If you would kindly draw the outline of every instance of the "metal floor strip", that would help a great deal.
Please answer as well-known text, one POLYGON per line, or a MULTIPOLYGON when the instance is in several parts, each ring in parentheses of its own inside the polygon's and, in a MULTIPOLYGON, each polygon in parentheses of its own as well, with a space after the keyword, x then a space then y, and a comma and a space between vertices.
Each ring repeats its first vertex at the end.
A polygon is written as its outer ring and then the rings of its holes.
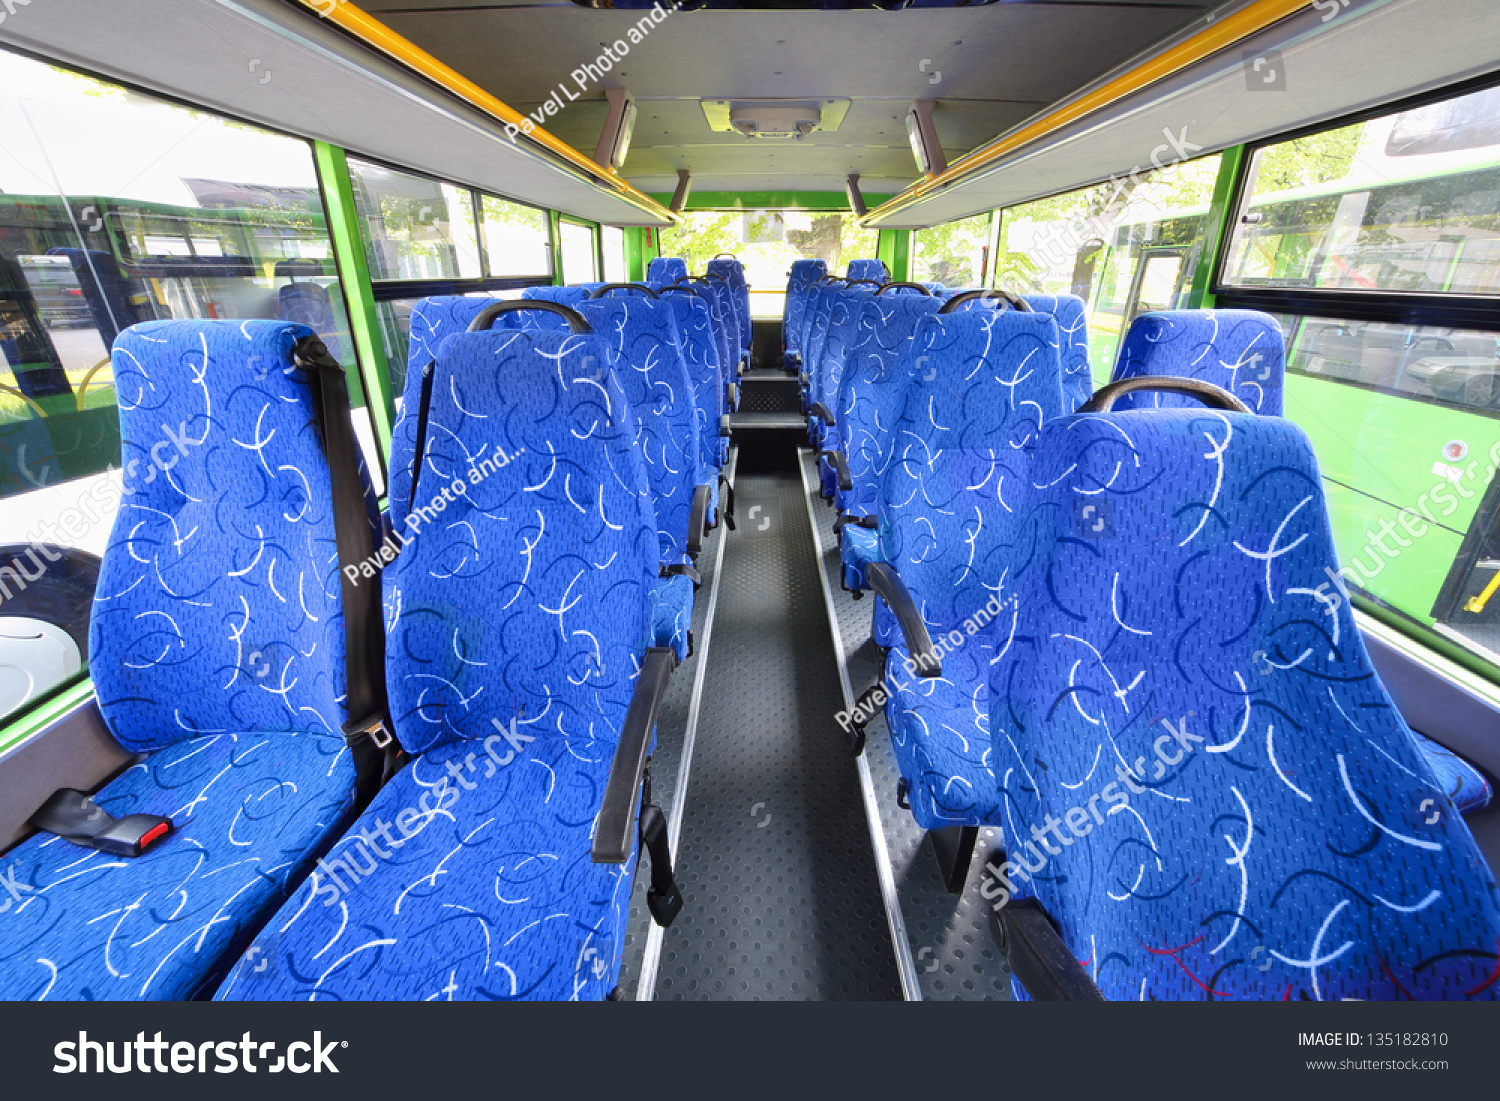
MULTIPOLYGON (((893 870, 901 919, 908 936, 906 956, 913 959, 922 1000, 1009 1000, 1012 995, 1008 966, 991 930, 989 904, 980 894, 981 867, 1003 851, 1002 830, 990 827, 981 829, 964 890, 959 896, 948 893, 928 838, 909 812, 897 805, 896 788, 901 775, 883 713, 870 721, 863 761, 873 788, 874 819, 883 831, 882 854, 893 870)), ((885 660, 870 638, 872 598, 859 601, 841 587, 841 568, 833 512, 818 494, 817 463, 810 453, 803 453, 802 462, 820 550, 819 565, 836 614, 831 619, 841 661, 856 689, 881 679, 885 660)))
MULTIPOLYGON (((726 528, 720 532, 716 550, 705 623, 695 654, 698 660, 675 786, 667 813, 670 850, 677 858, 687 792, 690 780, 694 750, 709 657, 728 532, 726 528)), ((664 930, 653 921, 649 927, 636 990, 636 1001, 654 1001, 664 930)), ((733 447, 726 465, 726 476, 732 489, 738 462, 738 447, 733 447)))
MULTIPOLYGON (((903 994, 907 1001, 921 1001, 922 995, 895 881, 894 870, 887 848, 877 799, 867 757, 863 754, 856 759, 862 798, 877 868, 881 895, 885 908, 903 994)), ((837 613, 823 561, 824 554, 813 499, 819 490, 809 484, 808 465, 809 452, 804 449, 799 452, 799 471, 816 553, 816 566, 825 603, 837 664, 845 712, 853 709, 854 700, 837 613)))

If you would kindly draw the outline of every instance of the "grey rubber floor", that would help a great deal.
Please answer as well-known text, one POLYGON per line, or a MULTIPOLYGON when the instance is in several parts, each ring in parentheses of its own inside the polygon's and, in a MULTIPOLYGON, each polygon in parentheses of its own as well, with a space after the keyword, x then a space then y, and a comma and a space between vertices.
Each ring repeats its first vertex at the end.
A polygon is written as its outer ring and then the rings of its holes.
MULTIPOLYGON (((991 853, 1003 848, 1000 829, 982 829, 962 895, 947 893, 932 848, 910 814, 896 804, 896 788, 900 776, 883 714, 868 725, 866 750, 887 850, 891 861, 915 969, 924 1000, 1010 1000, 1012 996, 1007 961, 993 940, 987 903, 979 896, 980 870, 991 853)), ((835 513, 818 493, 818 473, 814 457, 806 450, 800 455, 817 528, 818 562, 826 572, 838 622, 834 630, 847 665, 852 689, 856 695, 882 677, 882 658, 870 638, 873 598, 858 600, 842 589, 837 539, 833 533, 835 513)))
POLYGON ((900 999, 900 987, 855 769, 834 718, 843 705, 829 626, 815 565, 815 547, 797 474, 740 475, 736 481, 737 531, 728 535, 676 864, 686 908, 664 936, 655 994, 658 1000, 807 1000, 900 999))

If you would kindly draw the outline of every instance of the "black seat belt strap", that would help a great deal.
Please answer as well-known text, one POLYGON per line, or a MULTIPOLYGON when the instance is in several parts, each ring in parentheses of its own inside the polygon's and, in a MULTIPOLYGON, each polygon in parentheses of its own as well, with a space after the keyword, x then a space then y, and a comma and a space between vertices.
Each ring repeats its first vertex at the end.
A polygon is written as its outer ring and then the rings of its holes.
POLYGON ((651 800, 649 764, 642 778, 642 803, 638 824, 640 848, 650 855, 651 867, 651 883, 647 895, 648 908, 657 924, 663 928, 669 928, 683 908, 683 898, 675 881, 667 823, 664 813, 651 800))
POLYGON ((410 487, 406 514, 410 515, 414 509, 419 478, 424 461, 424 451, 428 425, 433 382, 435 374, 435 359, 431 359, 423 368, 420 385, 414 453, 410 475, 410 487))
POLYGON ((358 460, 345 371, 318 337, 308 336, 299 341, 293 351, 299 364, 313 373, 313 405, 329 468, 345 630, 346 715, 343 731, 356 767, 356 807, 362 810, 399 765, 401 749, 394 736, 385 690, 385 641, 380 586, 372 581, 357 583, 358 571, 345 568, 364 564, 374 555, 373 536, 358 460))

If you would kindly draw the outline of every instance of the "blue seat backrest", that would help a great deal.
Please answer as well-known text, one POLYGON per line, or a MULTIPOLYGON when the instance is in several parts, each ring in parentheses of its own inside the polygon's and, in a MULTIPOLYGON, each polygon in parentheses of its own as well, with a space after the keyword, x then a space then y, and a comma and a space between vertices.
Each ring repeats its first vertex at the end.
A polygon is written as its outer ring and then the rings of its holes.
POLYGON ((648 265, 647 280, 653 282, 670 283, 687 276, 689 272, 686 259, 677 257, 657 257, 652 259, 648 265))
MULTIPOLYGON (((1435 778, 1375 673, 1349 606, 1330 577, 1336 564, 1316 461, 1304 434, 1288 421, 1199 408, 1072 416, 1043 429, 1028 491, 1010 502, 1029 528, 1030 559, 1012 575, 1016 612, 993 625, 991 720, 995 772, 1002 777, 1011 894, 1037 895, 1107 997, 1125 1000, 1494 998, 1500 906, 1493 879, 1460 816, 1444 802, 1435 778), (1031 827, 1053 831, 1044 847, 1031 827)), ((984 890, 999 904, 1005 884, 994 880, 984 890)))
POLYGON ((909 353, 919 322, 940 310, 941 300, 929 296, 888 294, 872 297, 862 305, 855 343, 848 356, 840 384, 837 410, 840 446, 844 451, 854 488, 845 511, 856 516, 873 515, 877 510, 881 479, 892 454, 895 423, 903 405, 906 388, 916 370, 909 353))
POLYGON ((882 482, 879 529, 886 560, 897 567, 929 624, 945 630, 973 614, 1006 586, 1015 549, 1013 508, 1029 477, 1031 451, 1041 427, 1062 415, 1059 335, 1052 315, 1033 312, 977 310, 928 316, 919 323, 910 353, 912 363, 926 363, 909 382, 893 433, 892 456, 882 482))
POLYGON ((697 293, 661 288, 661 299, 671 310, 694 394, 697 412, 701 453, 705 470, 720 466, 719 419, 725 411, 724 375, 719 365, 718 349, 707 299, 697 293))
MULTIPOLYGON (((146 752, 201 733, 287 731, 342 732, 345 688, 343 613, 329 473, 314 413, 312 378, 292 361, 293 345, 312 331, 284 321, 151 321, 127 328, 116 340, 112 360, 118 398, 125 487, 100 569, 90 633, 90 668, 101 711, 117 739, 131 751, 146 752)), ((376 525, 373 493, 364 477, 372 532, 376 525)))
POLYGON ((731 289, 730 299, 734 312, 738 335, 735 349, 747 349, 751 346, 752 326, 748 286, 742 262, 736 259, 723 258, 709 261, 706 268, 707 273, 722 275, 731 289))
MULTIPOLYGON (((1071 413, 1088 400, 1094 393, 1085 303, 1080 297, 1069 294, 1028 294, 1021 297, 1036 311, 1052 314, 1057 322, 1061 339, 1064 403, 1065 411, 1071 413)), ((995 308, 995 300, 974 300, 962 309, 995 308)), ((933 284, 934 294, 952 295, 939 284, 933 284)))
MULTIPOLYGON (((396 454, 414 456, 423 369, 435 360, 440 346, 448 337, 465 331, 478 314, 498 300, 480 296, 431 296, 419 300, 411 310, 408 326, 408 356, 401 405, 392 428, 392 456, 389 472, 388 506, 393 525, 399 531, 405 522, 411 483, 411 462, 397 463, 396 454)), ((496 319, 496 328, 520 328, 518 316, 511 314, 496 319)))
POLYGON ((811 289, 826 272, 826 263, 821 260, 797 260, 792 263, 789 275, 783 315, 783 341, 788 349, 800 353, 802 322, 811 289))
POLYGON ((576 309, 589 321, 609 352, 608 361, 600 365, 600 372, 612 369, 619 379, 639 429, 640 456, 652 492, 664 563, 686 562, 686 539, 694 489, 703 482, 696 404, 673 315, 673 304, 635 295, 617 294, 576 304, 576 309))
MULTIPOLYGON (((1121 348, 1111 381, 1146 375, 1198 378, 1222 387, 1242 400, 1255 413, 1279 416, 1283 413, 1285 370, 1285 338, 1279 323, 1267 313, 1245 310, 1183 310, 1146 313, 1134 319, 1121 348)), ((1151 391, 1123 396, 1115 402, 1115 409, 1188 407, 1196 404, 1192 398, 1151 391)))
POLYGON ((699 277, 686 284, 699 292, 708 305, 713 326, 720 365, 727 381, 733 381, 741 357, 736 346, 738 330, 731 289, 723 280, 699 277))
POLYGON ((804 364, 809 376, 809 381, 816 377, 816 372, 826 341, 831 310, 837 292, 843 284, 819 283, 813 289, 808 303, 802 344, 804 364))
POLYGON ((1023 295, 1025 301, 1038 311, 1052 314, 1056 320, 1062 345, 1062 358, 1064 410, 1071 413, 1088 400, 1094 392, 1085 304, 1080 297, 1069 294, 1052 295, 1023 295))
POLYGON ((810 375, 810 396, 812 401, 822 402, 833 412, 849 351, 862 337, 861 322, 872 325, 878 319, 863 312, 863 307, 874 299, 868 287, 835 290, 830 302, 827 331, 815 372, 810 375))
POLYGON ((849 261, 846 272, 846 277, 852 280, 859 279, 870 279, 883 283, 889 281, 889 272, 883 260, 872 258, 860 258, 849 261))
MULTIPOLYGON (((551 330, 468 332, 445 341, 439 352, 417 503, 429 511, 383 578, 388 642, 387 677, 393 719, 402 744, 414 754, 455 739, 484 739, 511 725, 534 737, 563 738, 591 760, 610 751, 628 705, 638 654, 648 631, 647 596, 659 566, 654 517, 641 480, 631 410, 616 379, 594 367, 610 353, 605 339, 551 330)), ((413 460, 393 451, 394 462, 413 460)))

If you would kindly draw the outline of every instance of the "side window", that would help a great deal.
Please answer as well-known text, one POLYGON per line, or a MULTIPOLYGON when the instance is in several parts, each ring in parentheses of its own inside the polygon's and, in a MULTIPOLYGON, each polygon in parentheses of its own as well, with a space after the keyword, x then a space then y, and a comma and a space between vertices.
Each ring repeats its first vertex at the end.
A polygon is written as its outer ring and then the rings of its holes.
POLYGON ((1074 293, 1086 302, 1092 366, 1097 381, 1106 381, 1113 367, 1120 341, 1131 320, 1145 311, 1185 307, 1203 253, 1211 200, 1222 157, 1215 155, 1003 210, 994 265, 994 284, 1020 293, 1074 293))
POLYGON ((352 158, 348 159, 363 239, 373 281, 476 278, 482 275, 472 192, 449 184, 352 158))
POLYGON ((492 277, 551 276, 553 268, 546 211, 488 195, 481 195, 481 218, 487 275, 492 277))
POLYGON ((624 230, 618 227, 604 226, 601 229, 601 242, 604 259, 604 280, 608 282, 627 282, 627 271, 624 230))
MULTIPOLYGON (((307 143, 0 51, 0 128, 7 156, 0 157, 0 719, 84 669, 93 586, 118 507, 149 471, 119 469, 121 450, 110 349, 120 331, 137 322, 165 318, 283 318, 312 326, 345 364, 354 362, 344 299, 336 273, 311 147, 307 143)), ((172 456, 191 446, 193 433, 176 424, 163 424, 164 455, 172 456)), ((354 418, 374 477, 381 469, 367 417, 354 418)))
POLYGON ((1500 88, 1488 90, 1263 147, 1253 157, 1246 207, 1240 211, 1224 279, 1225 286, 1328 289, 1368 293, 1493 294, 1500 290, 1500 231, 1495 215, 1500 188, 1500 88))
POLYGON ((911 271, 913 280, 937 282, 953 288, 970 288, 985 285, 989 272, 989 249, 990 215, 984 214, 920 230, 913 234, 911 271))
POLYGON ((593 226, 563 220, 560 227, 562 262, 562 273, 565 284, 575 284, 598 282, 598 274, 595 250, 595 230, 593 226))

